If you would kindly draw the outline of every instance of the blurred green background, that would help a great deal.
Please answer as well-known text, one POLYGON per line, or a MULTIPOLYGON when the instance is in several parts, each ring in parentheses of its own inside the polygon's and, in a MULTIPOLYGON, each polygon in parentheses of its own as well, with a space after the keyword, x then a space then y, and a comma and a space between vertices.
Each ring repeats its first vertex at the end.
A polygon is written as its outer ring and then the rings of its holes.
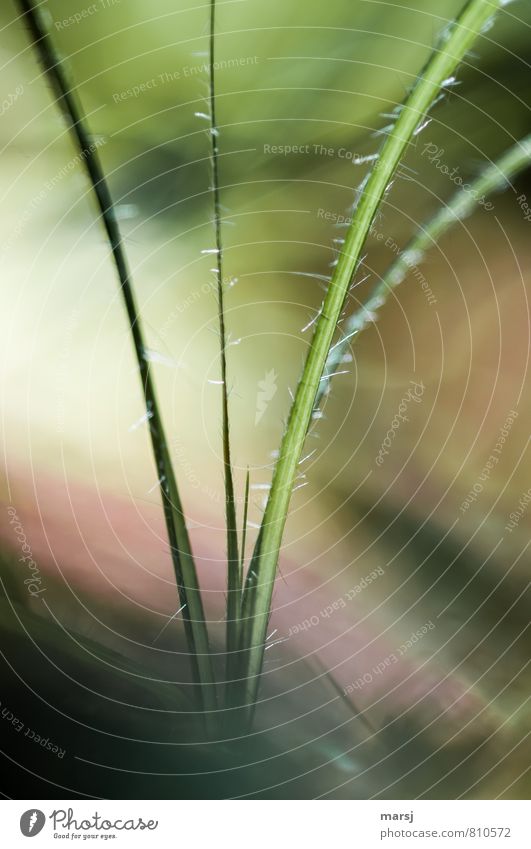
MULTIPOLYGON (((442 793, 525 795, 525 645, 528 514, 511 534, 503 530, 530 482, 528 469, 529 227, 516 198, 531 191, 528 172, 440 242, 422 268, 436 302, 430 304, 416 279, 408 278, 353 348, 349 373, 337 377, 307 452, 316 451, 304 467, 308 485, 294 494, 273 618, 281 634, 344 594, 373 568, 384 567, 385 576, 327 623, 276 648, 263 691, 270 694, 259 719, 265 746, 283 751, 294 738, 301 750, 281 762, 270 784, 294 774, 287 795, 416 795, 443 775, 442 793), (357 762, 344 754, 362 733, 313 661, 328 669, 341 690, 452 602, 452 606, 400 672, 359 696, 375 729, 383 729, 361 751, 357 762), (381 469, 374 460, 410 380, 422 381, 425 390, 381 469), (498 465, 469 511, 459 507, 478 479, 511 410, 519 412, 498 465), (358 778, 376 758, 393 752, 392 787, 386 770, 358 778), (410 672, 423 679, 418 687, 405 683, 410 672), (297 778, 311 766, 317 770, 308 780, 297 778), (433 760, 410 775, 409 766, 433 760)), ((112 265, 83 170, 12 3, 2 8, 1 221, 2 284, 3 500, 17 509, 47 582, 47 610, 20 590, 17 566, 6 565, 6 619, 18 612, 5 644, 14 669, 27 646, 20 621, 58 652, 79 650, 58 629, 54 617, 93 648, 80 654, 82 666, 102 647, 145 670, 188 678, 179 629, 168 630, 167 655, 152 649, 154 636, 177 607, 147 436, 132 351, 112 265)), ((227 320, 233 344, 229 350, 231 433, 239 494, 249 465, 253 489, 251 521, 259 522, 264 492, 312 329, 301 332, 319 308, 340 230, 333 220, 347 215, 367 167, 352 160, 376 152, 384 129, 460 2, 335 0, 322 4, 239 1, 218 3, 217 82, 227 320), (273 372, 275 391, 257 424, 259 383, 273 372)), ((208 5, 98 0, 94 3, 46 2, 49 27, 87 116, 118 210, 150 347, 160 360, 154 368, 208 603, 214 645, 221 646, 225 579, 218 344, 212 258, 200 252, 213 246, 211 171, 205 113, 208 5)), ((375 226, 401 248, 422 221, 453 195, 456 187, 427 157, 428 145, 438 149, 440 160, 468 180, 529 130, 531 6, 521 1, 508 6, 477 43, 414 145, 375 226)), ((373 236, 346 310, 352 311, 396 254, 373 236)), ((100 688, 125 686, 96 663, 100 688)), ((6 552, 18 551, 7 518, 1 525, 6 552)), ((79 710, 84 697, 67 683, 71 710, 79 710)), ((141 779, 138 789, 118 784, 121 795, 149 793, 141 779)), ((151 729, 141 709, 132 719, 149 736, 151 729)), ((259 773, 252 791, 272 795, 259 773)), ((155 697, 167 705, 176 697, 174 688, 155 697)), ((101 702, 95 725, 108 720, 107 707, 101 702)), ((184 792, 162 782, 157 793, 184 792)), ((228 792, 205 783, 204 795, 228 792)))

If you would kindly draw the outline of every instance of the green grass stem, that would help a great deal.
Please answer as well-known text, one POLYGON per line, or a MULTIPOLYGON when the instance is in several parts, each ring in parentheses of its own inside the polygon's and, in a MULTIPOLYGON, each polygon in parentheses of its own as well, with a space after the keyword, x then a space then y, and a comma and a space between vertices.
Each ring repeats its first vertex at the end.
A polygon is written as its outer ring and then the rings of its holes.
POLYGON ((26 22, 46 75, 51 83, 80 153, 97 202, 103 225, 109 241, 127 316, 144 396, 146 415, 160 488, 164 514, 183 617, 185 631, 198 693, 198 703, 201 710, 213 711, 218 706, 206 624, 200 589, 182 506, 149 364, 149 352, 145 344, 127 262, 110 192, 99 159, 96 146, 92 143, 80 106, 74 95, 52 41, 44 24, 38 5, 30 0, 17 0, 26 22))
POLYGON ((414 85, 384 143, 377 160, 363 186, 319 316, 284 434, 258 541, 247 577, 244 595, 241 665, 241 676, 245 684, 244 701, 252 708, 256 701, 263 662, 266 635, 281 543, 298 465, 314 410, 320 383, 335 333, 353 277, 359 265, 362 250, 373 221, 401 159, 424 123, 430 109, 443 87, 494 13, 503 5, 502 0, 469 0, 458 17, 446 31, 414 85))

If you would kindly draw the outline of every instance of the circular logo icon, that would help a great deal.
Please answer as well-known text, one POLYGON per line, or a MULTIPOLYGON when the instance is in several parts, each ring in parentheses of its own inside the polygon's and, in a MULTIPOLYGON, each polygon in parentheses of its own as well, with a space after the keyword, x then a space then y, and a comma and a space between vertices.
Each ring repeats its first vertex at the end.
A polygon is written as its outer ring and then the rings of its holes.
POLYGON ((23 835, 27 837, 32 837, 37 835, 41 831, 45 824, 46 820, 45 814, 41 811, 37 809, 30 809, 23 813, 20 819, 20 829, 23 835))

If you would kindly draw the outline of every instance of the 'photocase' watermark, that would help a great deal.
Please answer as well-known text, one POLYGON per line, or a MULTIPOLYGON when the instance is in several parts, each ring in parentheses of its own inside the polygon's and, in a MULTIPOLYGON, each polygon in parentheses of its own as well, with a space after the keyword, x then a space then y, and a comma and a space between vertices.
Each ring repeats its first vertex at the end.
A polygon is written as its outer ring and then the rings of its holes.
POLYGON ((255 422, 256 427, 263 417, 269 404, 274 397, 277 391, 277 374, 273 368, 267 372, 262 380, 258 382, 258 387, 256 403, 255 422))
POLYGON ((45 824, 46 820, 45 814, 38 809, 30 809, 22 814, 20 820, 20 829, 23 835, 27 837, 33 837, 40 833, 45 824))
POLYGON ((418 383, 415 381, 411 380, 412 388, 410 387, 407 392, 402 398, 399 405, 398 410, 393 419, 377 455, 375 461, 379 467, 383 464, 385 456, 388 455, 397 432, 402 422, 408 422, 409 420, 405 414, 408 408, 409 402, 420 403, 422 395, 424 394, 425 388, 423 382, 418 383))
POLYGON ((24 87, 21 83, 20 85, 18 85, 13 93, 9 93, 0 103, 0 116, 3 116, 14 104, 24 92, 24 87))
POLYGON ((493 211, 494 205, 491 201, 487 201, 485 194, 481 195, 470 183, 464 181, 463 177, 459 173, 459 166, 456 166, 451 169, 445 162, 441 161, 445 153, 445 150, 432 143, 427 143, 424 147, 421 156, 427 155, 429 162, 436 167, 439 171, 464 192, 469 195, 481 206, 487 211, 493 211))
POLYGON ((19 558, 19 562, 26 564, 32 576, 25 579, 24 583, 27 587, 29 594, 33 597, 39 597, 41 593, 45 592, 45 587, 42 586, 42 580, 38 566, 33 558, 32 551, 21 523, 15 508, 11 506, 6 510, 10 518, 9 522, 13 529, 23 553, 23 556, 19 558))

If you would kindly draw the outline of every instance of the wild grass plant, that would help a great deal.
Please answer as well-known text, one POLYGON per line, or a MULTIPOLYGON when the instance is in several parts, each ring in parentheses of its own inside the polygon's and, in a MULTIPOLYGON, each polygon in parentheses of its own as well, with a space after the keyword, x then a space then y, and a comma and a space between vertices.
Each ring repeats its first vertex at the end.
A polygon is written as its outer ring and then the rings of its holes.
POLYGON ((433 110, 455 83, 459 66, 480 34, 490 27, 504 0, 468 0, 455 20, 444 29, 430 57, 384 131, 379 148, 368 159, 368 170, 360 186, 353 186, 353 203, 348 226, 337 240, 337 254, 323 302, 314 322, 313 335, 280 445, 261 524, 250 559, 246 555, 249 472, 246 479, 242 516, 237 515, 231 447, 227 318, 225 300, 222 199, 219 171, 220 134, 217 117, 216 67, 216 3, 212 0, 209 13, 207 111, 198 114, 209 136, 213 230, 212 244, 203 250, 211 257, 217 292, 220 350, 220 386, 227 559, 225 677, 216 681, 204 603, 166 430, 161 415, 151 367, 152 355, 147 346, 113 200, 90 131, 64 64, 58 55, 37 1, 18 0, 36 51, 55 92, 90 181, 119 282, 145 402, 145 420, 149 431, 195 687, 198 711, 204 716, 208 736, 216 736, 224 723, 236 735, 250 729, 259 694, 273 593, 285 526, 308 432, 318 426, 322 406, 334 376, 342 370, 351 345, 362 330, 371 325, 391 292, 422 262, 425 254, 446 231, 475 210, 478 198, 506 188, 516 173, 528 165, 531 155, 531 137, 525 138, 484 169, 471 184, 473 191, 460 190, 414 234, 367 296, 350 315, 345 311, 362 262, 364 246, 405 155, 416 156, 414 141, 428 123, 433 110))

